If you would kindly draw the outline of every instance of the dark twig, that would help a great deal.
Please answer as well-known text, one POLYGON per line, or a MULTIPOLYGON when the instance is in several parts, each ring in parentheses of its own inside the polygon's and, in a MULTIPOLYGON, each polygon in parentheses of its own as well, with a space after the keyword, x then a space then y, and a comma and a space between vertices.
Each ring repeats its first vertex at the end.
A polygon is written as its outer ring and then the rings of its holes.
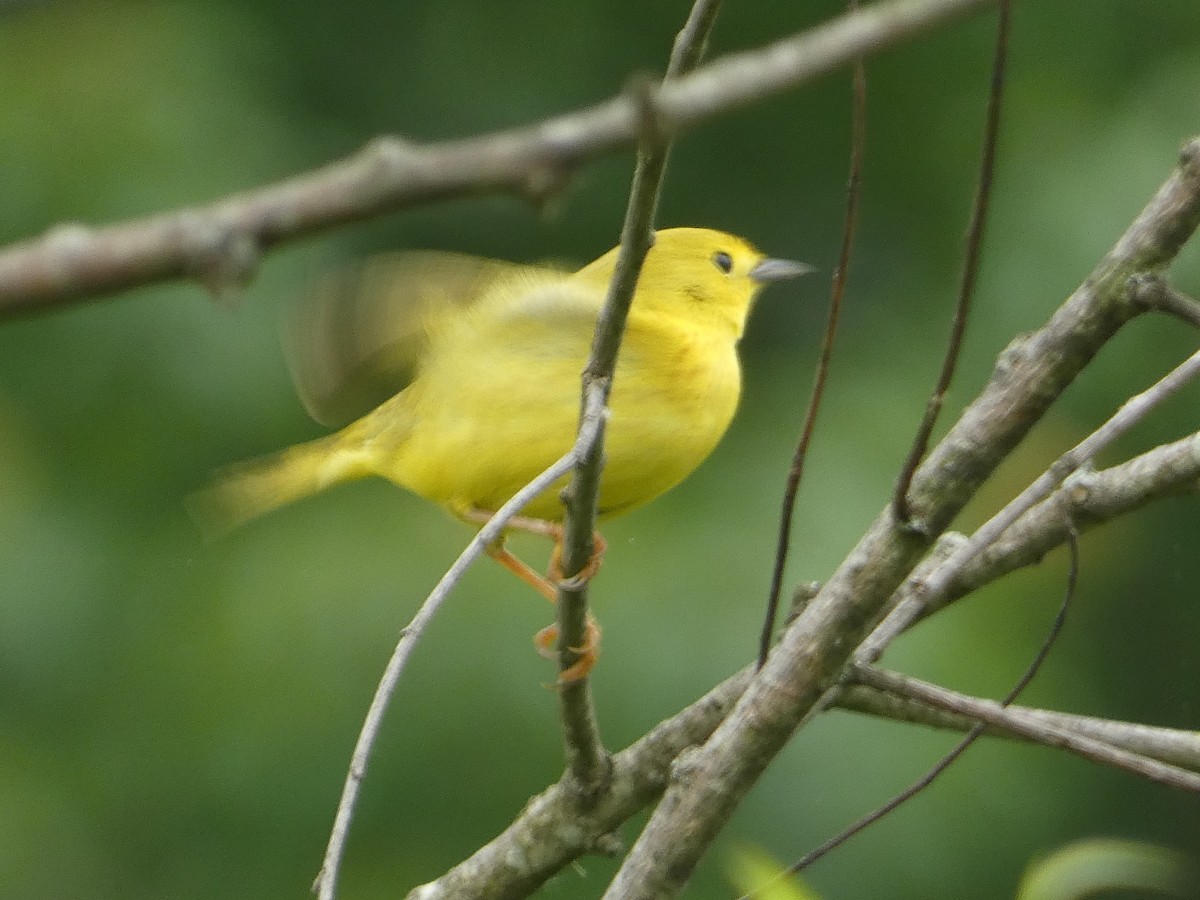
MULTIPOLYGON (((864 62, 857 60, 852 69, 852 125, 850 170, 848 178, 843 232, 838 264, 833 276, 829 312, 811 393, 800 437, 794 452, 786 482, 767 604, 759 643, 758 666, 765 664, 773 637, 789 548, 796 500, 808 451, 827 382, 840 316, 859 211, 866 131, 866 83, 864 62)), ((858 0, 848 0, 848 10, 852 12, 858 8, 858 0)))
POLYGON ((962 273, 954 317, 941 372, 895 486, 892 506, 895 519, 902 524, 910 524, 912 516, 909 492, 913 478, 928 449, 928 444, 954 375, 964 338, 976 282, 986 222, 989 210, 1002 103, 1010 24, 1011 1, 1004 0, 999 5, 999 15, 977 188, 967 235, 962 273))

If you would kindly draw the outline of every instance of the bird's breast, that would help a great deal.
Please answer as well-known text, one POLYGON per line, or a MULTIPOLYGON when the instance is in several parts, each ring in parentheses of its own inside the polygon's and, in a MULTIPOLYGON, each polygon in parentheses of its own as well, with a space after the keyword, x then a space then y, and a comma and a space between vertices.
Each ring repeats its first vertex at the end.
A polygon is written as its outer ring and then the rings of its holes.
POLYGON ((601 512, 615 513, 648 501, 681 482, 711 453, 727 429, 736 410, 740 394, 740 369, 733 340, 700 332, 644 335, 632 327, 626 335, 610 401, 611 412, 606 443, 606 465, 600 499, 601 512))

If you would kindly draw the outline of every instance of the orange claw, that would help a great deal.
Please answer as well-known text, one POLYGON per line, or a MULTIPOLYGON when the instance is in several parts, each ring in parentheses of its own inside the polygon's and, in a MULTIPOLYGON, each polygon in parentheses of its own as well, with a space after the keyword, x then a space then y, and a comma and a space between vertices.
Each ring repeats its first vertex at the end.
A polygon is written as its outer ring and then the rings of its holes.
POLYGON ((555 542, 548 570, 548 580, 562 588, 573 590, 581 588, 598 573, 608 544, 598 531, 593 531, 593 547, 591 555, 580 571, 569 578, 564 578, 562 570, 562 558, 563 550, 561 533, 555 542))
MULTIPOLYGON (((588 615, 583 646, 570 648, 579 658, 571 665, 560 672, 557 681, 559 685, 574 683, 586 677, 594 666, 598 658, 601 633, 601 629, 594 619, 588 615)), ((558 659, 557 646, 559 631, 557 624, 552 624, 538 631, 533 639, 539 654, 549 659, 558 659)))

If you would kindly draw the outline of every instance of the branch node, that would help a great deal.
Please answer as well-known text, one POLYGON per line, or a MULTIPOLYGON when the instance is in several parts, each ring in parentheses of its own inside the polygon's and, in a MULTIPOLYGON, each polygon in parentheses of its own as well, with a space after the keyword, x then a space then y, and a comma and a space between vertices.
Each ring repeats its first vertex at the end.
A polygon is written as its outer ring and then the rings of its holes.
POLYGON ((585 768, 569 767, 562 781, 574 800, 574 805, 580 810, 586 812, 593 810, 599 801, 610 793, 613 785, 614 765, 612 755, 601 746, 592 764, 585 768))
POLYGON ((660 150, 667 146, 671 136, 668 132, 659 106, 660 80, 646 73, 637 73, 629 79, 626 90, 634 105, 639 143, 642 148, 660 150))
POLYGON ((1072 511, 1081 512, 1086 512, 1095 491, 1102 483, 1102 479, 1089 464, 1075 471, 1065 479, 1062 485, 1063 495, 1067 500, 1072 511))
POLYGON ((625 842, 617 832, 608 832, 597 837, 592 844, 591 849, 595 854, 610 858, 617 858, 625 854, 626 848, 625 842))
POLYGON ((1145 273, 1141 273, 1130 276, 1127 286, 1132 302, 1142 310, 1150 310, 1168 314, 1196 328, 1200 328, 1200 302, 1176 290, 1161 276, 1145 273))
POLYGON ((1179 168, 1191 176, 1200 178, 1200 138, 1192 138, 1181 147, 1179 155, 1179 168))
POLYGON ((382 170, 389 170, 403 167, 412 163, 415 157, 419 156, 419 148, 417 144, 397 135, 380 135, 367 142, 363 147, 362 154, 373 162, 376 167, 382 170))
POLYGON ((232 306, 241 290, 249 283, 260 261, 260 249, 256 237, 249 232, 222 221, 215 216, 189 211, 178 217, 179 239, 184 251, 186 272, 199 281, 219 305, 232 306))
POLYGON ((815 581, 798 584, 792 594, 790 606, 785 624, 789 624, 797 618, 804 610, 810 601, 817 596, 822 586, 821 582, 815 581))
POLYGON ((906 519, 893 518, 901 534, 909 537, 914 537, 926 542, 931 541, 934 535, 927 520, 916 516, 912 508, 910 499, 908 510, 910 516, 906 519))
POLYGON ((558 206, 556 202, 565 189, 569 181, 571 172, 566 167, 550 164, 534 166, 522 179, 521 189, 529 201, 543 218, 552 218, 558 206))
POLYGON ((671 763, 669 770, 669 777, 672 784, 690 781, 696 772, 701 756, 701 747, 694 745, 682 750, 671 763))
POLYGON ((1164 279, 1154 273, 1138 272, 1128 278, 1126 285, 1130 299, 1136 306, 1144 310, 1152 310, 1160 307, 1166 287, 1164 279))

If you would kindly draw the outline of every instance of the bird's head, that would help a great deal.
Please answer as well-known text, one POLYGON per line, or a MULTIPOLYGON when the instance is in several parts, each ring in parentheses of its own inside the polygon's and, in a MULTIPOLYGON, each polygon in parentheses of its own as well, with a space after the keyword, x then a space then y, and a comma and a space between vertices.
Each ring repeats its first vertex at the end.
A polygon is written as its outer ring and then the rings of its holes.
MULTIPOLYGON (((802 263, 767 257, 744 239, 716 230, 685 227, 659 230, 643 264, 633 304, 639 312, 675 316, 732 329, 736 338, 741 336, 754 298, 767 283, 797 277, 811 271, 812 267, 802 263)), ((584 277, 610 279, 615 266, 619 247, 597 259, 578 274, 584 277)))

